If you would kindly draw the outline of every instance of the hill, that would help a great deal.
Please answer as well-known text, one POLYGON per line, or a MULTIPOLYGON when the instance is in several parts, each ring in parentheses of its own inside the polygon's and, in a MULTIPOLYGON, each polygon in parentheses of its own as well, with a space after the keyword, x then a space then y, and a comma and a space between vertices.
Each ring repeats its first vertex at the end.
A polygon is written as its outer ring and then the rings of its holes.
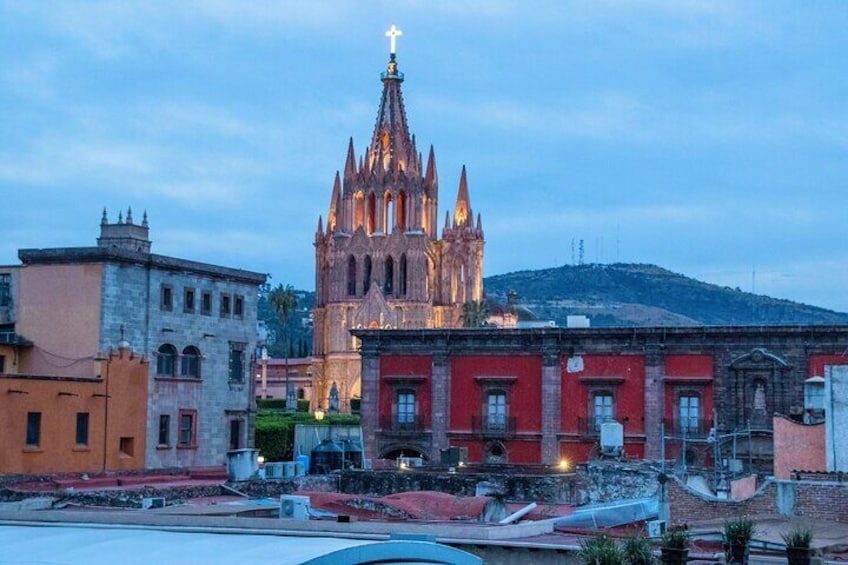
POLYGON ((520 309, 540 320, 553 320, 565 327, 567 315, 587 315, 594 327, 627 326, 722 325, 829 325, 848 324, 848 314, 706 283, 648 264, 592 264, 515 272, 484 278, 484 287, 488 300, 503 304, 507 303, 507 295, 512 289, 518 293, 520 309))

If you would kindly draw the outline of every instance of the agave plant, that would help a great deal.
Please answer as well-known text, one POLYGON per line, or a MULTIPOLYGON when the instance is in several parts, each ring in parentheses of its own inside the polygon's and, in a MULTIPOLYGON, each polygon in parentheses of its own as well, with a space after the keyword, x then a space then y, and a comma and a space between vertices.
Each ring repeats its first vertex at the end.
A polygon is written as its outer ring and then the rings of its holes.
POLYGON ((787 547, 796 548, 802 548, 807 549, 811 547, 813 537, 813 533, 810 529, 802 527, 797 527, 781 535, 787 547))
POLYGON ((684 549, 688 548, 690 539, 689 536, 689 532, 680 528, 676 528, 665 531, 662 536, 662 546, 671 549, 684 549))
POLYGON ((634 536, 626 539, 623 545, 623 556, 626 563, 630 565, 651 565, 654 561, 653 549, 649 540, 641 536, 634 536))
POLYGON ((626 562, 622 551, 614 539, 605 534, 599 534, 581 542, 580 559, 584 565, 625 565, 626 562))
POLYGON ((723 528, 723 537, 725 545, 746 545, 751 539, 756 531, 756 527, 754 521, 748 517, 741 517, 736 519, 725 521, 723 528))

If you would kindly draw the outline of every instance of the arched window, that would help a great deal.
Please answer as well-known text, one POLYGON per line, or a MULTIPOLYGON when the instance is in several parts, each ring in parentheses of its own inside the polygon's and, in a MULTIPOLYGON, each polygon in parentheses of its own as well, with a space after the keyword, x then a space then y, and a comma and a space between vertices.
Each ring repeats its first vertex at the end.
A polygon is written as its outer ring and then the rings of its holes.
POLYGON ((400 259, 399 270, 399 288, 401 296, 406 296, 407 292, 407 259, 405 254, 402 254, 400 259))
POLYGON ((195 346, 188 346, 182 351, 181 368, 181 377, 200 378, 200 352, 195 346))
POLYGON ((347 292, 348 296, 356 296, 356 281, 357 271, 356 258, 352 255, 348 258, 347 275, 347 292))
POLYGON ((376 225, 376 198, 373 192, 368 196, 368 210, 366 231, 369 236, 375 231, 376 225))
POLYGON ((393 258, 390 255, 385 262, 385 278, 383 288, 384 294, 388 296, 393 293, 394 263, 393 258))
POLYGON ((158 348, 157 355, 157 375, 162 376, 175 376, 177 352, 176 348, 170 344, 163 344, 158 348))
POLYGON ((395 213, 393 198, 391 192, 386 192, 384 203, 384 231, 386 234, 390 234, 396 224, 395 218, 393 217, 395 213))
POLYGON ((396 218, 395 225, 400 229, 405 231, 407 229, 406 212, 407 200, 405 192, 401 191, 398 195, 395 214, 396 214, 396 218))
POLYGON ((353 229, 354 231, 364 226, 365 220, 365 204, 363 192, 357 192, 354 196, 354 222, 353 229))
POLYGON ((370 255, 365 257, 364 266, 363 291, 366 295, 370 288, 372 268, 372 261, 370 255))

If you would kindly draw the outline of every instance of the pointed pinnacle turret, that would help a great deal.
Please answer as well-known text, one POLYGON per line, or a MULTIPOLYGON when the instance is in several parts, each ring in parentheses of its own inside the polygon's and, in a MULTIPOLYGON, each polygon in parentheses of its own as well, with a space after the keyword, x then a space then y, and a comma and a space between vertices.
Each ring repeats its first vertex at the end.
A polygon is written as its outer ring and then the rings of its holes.
POLYGON ((425 182, 432 184, 438 184, 438 179, 435 156, 434 149, 433 145, 431 143, 428 158, 425 178, 425 182))
POLYGON ((345 166, 344 172, 344 176, 346 180, 352 178, 356 173, 356 161, 353 140, 350 136, 349 144, 345 166))
POLYGON ((380 76, 384 86, 377 118, 368 153, 372 161, 372 168, 388 170, 410 169, 407 160, 412 142, 409 131, 400 86, 403 81, 403 74, 398 71, 394 53, 392 54, 387 71, 380 76))
POLYGON ((123 224, 123 215, 121 211, 119 211, 118 219, 117 223, 119 224, 123 224))
POLYGON ((107 210, 104 206, 101 221, 101 225, 107 225, 108 223, 107 210))
POLYGON ((126 223, 131 225, 132 223, 133 225, 132 211, 131 207, 128 207, 127 215, 126 219, 126 223))
POLYGON ((454 213, 454 220, 457 226, 461 226, 466 225, 470 218, 470 199, 467 186, 466 169, 463 164, 454 213))
POLYGON ((323 216, 319 215, 318 223, 317 226, 316 235, 322 235, 323 233, 323 224, 322 217, 323 216))
POLYGON ((147 228, 149 227, 148 220, 148 218, 146 210, 144 210, 143 215, 142 223, 142 227, 147 228))
POLYGON ((335 177, 328 216, 328 220, 327 227, 330 232, 334 231, 337 223, 338 206, 341 193, 341 180, 338 170, 335 177))
POLYGON ((482 226, 481 215, 478 213, 477 217, 476 228, 478 232, 482 232, 482 226))

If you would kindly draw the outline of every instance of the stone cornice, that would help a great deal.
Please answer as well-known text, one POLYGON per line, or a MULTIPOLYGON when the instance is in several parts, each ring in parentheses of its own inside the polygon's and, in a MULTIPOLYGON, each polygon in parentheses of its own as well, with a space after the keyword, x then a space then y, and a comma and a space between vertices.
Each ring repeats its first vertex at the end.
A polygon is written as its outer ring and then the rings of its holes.
POLYGON ((185 272, 207 276, 212 278, 229 280, 257 286, 264 283, 267 278, 265 274, 160 255, 133 251, 117 248, 87 247, 72 247, 68 248, 32 249, 20 249, 18 255, 24 265, 102 263, 131 264, 168 271, 185 272))

